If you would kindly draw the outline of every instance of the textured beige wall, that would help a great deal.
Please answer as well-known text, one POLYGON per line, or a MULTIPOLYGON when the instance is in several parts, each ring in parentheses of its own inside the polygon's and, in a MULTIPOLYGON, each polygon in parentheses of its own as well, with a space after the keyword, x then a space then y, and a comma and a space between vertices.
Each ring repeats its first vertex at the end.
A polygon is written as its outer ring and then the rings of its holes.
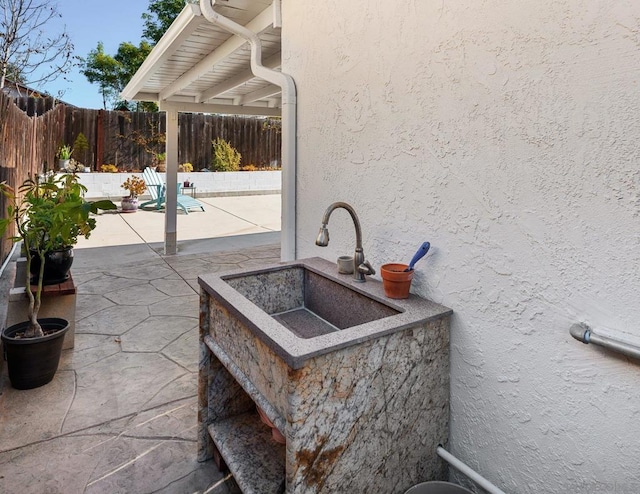
POLYGON ((362 221, 365 253, 375 266, 391 261, 408 261, 423 240, 432 241, 433 252, 417 266, 414 291, 454 309, 451 338, 452 408, 451 451, 508 492, 531 493, 605 492, 640 493, 640 365, 573 340, 567 331, 573 322, 586 321, 597 331, 640 341, 640 28, 640 3, 634 1, 541 0, 462 2, 419 0, 374 1, 368 0, 284 0, 283 68, 294 76, 299 92, 297 243, 299 258, 317 255, 330 259, 353 252, 354 230, 344 210, 335 212, 330 222, 331 244, 323 250, 313 245, 323 210, 333 201, 344 200, 354 205, 362 221))

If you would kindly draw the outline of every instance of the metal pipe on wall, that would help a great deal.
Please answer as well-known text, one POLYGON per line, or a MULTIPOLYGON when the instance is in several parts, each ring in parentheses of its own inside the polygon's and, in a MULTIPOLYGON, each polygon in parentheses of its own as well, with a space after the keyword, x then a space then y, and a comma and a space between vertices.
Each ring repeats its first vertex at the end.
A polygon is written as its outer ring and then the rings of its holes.
POLYGON ((592 330, 585 324, 573 324, 569 330, 572 337, 586 344, 592 343, 596 345, 604 347, 611 350, 625 355, 640 360, 640 347, 629 343, 604 336, 594 334, 592 330))

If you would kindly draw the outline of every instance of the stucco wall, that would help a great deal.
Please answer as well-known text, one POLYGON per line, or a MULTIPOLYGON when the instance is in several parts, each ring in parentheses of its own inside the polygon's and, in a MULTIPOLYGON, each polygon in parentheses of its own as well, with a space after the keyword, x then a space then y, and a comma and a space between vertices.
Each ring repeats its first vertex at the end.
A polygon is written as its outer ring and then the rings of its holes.
POLYGON ((330 221, 331 243, 325 250, 313 245, 323 211, 332 201, 345 200, 354 206, 362 221, 365 253, 374 266, 391 261, 408 261, 424 239, 433 242, 432 254, 418 264, 413 291, 454 309, 451 339, 452 407, 450 450, 509 493, 640 492, 640 364, 574 341, 567 331, 574 322, 585 321, 598 331, 640 341, 640 3, 634 0, 618 1, 541 0, 462 2, 399 0, 395 2, 284 0, 283 69, 294 76, 298 89, 298 174, 297 237, 299 258, 317 255, 330 259, 353 252, 354 233, 346 212, 336 211, 330 221))

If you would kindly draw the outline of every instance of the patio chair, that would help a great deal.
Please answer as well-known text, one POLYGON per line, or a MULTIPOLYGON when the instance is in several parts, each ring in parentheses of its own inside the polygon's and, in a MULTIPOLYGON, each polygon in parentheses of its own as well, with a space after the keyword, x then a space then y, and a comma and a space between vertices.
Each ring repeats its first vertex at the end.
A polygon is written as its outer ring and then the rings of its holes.
MULTIPOLYGON (((155 209, 159 210, 166 204, 166 186, 163 181, 161 176, 157 172, 148 166, 143 172, 143 178, 151 197, 150 201, 145 202, 140 205, 141 208, 147 205, 154 204, 155 209)), ((177 194, 177 207, 181 209, 187 214, 192 209, 199 209, 204 212, 204 205, 199 201, 186 195, 177 194)))

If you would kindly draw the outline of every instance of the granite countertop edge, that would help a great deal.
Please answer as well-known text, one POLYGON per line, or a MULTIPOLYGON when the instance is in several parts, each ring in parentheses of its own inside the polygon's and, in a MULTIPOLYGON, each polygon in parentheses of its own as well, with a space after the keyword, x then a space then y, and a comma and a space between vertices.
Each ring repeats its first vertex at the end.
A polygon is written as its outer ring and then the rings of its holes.
POLYGON ((415 327, 424 323, 450 316, 453 312, 451 309, 413 294, 407 299, 400 300, 386 298, 381 281, 369 277, 365 283, 356 283, 350 275, 337 274, 336 264, 318 257, 291 261, 271 264, 262 268, 248 268, 222 272, 204 274, 198 277, 198 282, 203 289, 252 330, 257 337, 277 354, 293 369, 299 369, 311 358, 355 345, 370 340, 415 327), (240 275, 257 274, 291 267, 304 267, 399 311, 398 314, 342 330, 308 339, 298 337, 268 314, 230 286, 224 279, 240 275))

